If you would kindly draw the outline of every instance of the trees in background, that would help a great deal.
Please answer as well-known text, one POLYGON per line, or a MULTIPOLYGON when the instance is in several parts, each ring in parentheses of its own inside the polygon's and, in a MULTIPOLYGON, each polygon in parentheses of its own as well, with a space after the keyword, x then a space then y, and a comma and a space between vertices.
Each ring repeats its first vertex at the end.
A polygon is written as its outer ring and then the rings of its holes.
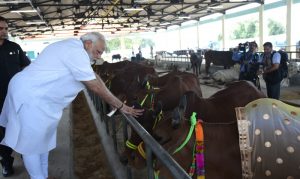
MULTIPOLYGON (((235 30, 233 32, 231 36, 231 39, 235 40, 236 39, 242 39, 255 38, 258 34, 258 21, 256 20, 254 21, 250 21, 240 22, 237 26, 235 30)), ((279 22, 272 19, 268 19, 268 35, 271 35, 269 36, 284 34, 286 30, 283 24, 279 22)))
POLYGON ((274 35, 278 35, 283 34, 287 31, 286 30, 284 26, 284 25, 279 22, 272 19, 268 19, 268 28, 269 32, 268 30, 270 36, 274 35))
MULTIPOLYGON (((135 37, 129 38, 130 37, 125 37, 124 39, 124 43, 125 49, 132 49, 136 47, 144 48, 149 47, 149 48, 155 46, 155 44, 152 39, 143 38, 139 37, 135 37)), ((115 38, 107 40, 107 44, 108 50, 106 51, 110 52, 114 50, 117 50, 121 49, 121 39, 122 38, 119 37, 115 38)))
POLYGON ((115 38, 113 39, 107 40, 107 52, 112 52, 110 51, 116 50, 121 48, 121 42, 119 38, 115 38))
POLYGON ((231 36, 231 39, 235 40, 236 39, 244 39, 253 38, 257 36, 258 34, 258 21, 256 20, 252 21, 250 21, 240 22, 237 27, 233 32, 231 36))

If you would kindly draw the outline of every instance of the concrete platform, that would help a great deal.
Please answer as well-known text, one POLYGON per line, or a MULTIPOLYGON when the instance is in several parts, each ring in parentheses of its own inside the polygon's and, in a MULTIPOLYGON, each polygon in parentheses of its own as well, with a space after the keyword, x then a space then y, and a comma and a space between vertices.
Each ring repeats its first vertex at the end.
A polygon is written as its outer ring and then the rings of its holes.
MULTIPOLYGON (((55 179, 73 179, 72 162, 72 154, 71 135, 70 111, 70 107, 65 109, 61 120, 58 127, 57 138, 57 147, 53 150, 50 152, 49 159, 49 176, 55 177, 55 179)), ((7 179, 30 179, 24 167, 23 162, 20 155, 14 152, 13 155, 15 159, 14 165, 15 173, 12 177, 7 177, 7 179)), ((6 179, 6 178, 1 175, 3 174, 0 174, 0 179, 6 179)), ((3 169, 0 166, 1 170, 3 169)))

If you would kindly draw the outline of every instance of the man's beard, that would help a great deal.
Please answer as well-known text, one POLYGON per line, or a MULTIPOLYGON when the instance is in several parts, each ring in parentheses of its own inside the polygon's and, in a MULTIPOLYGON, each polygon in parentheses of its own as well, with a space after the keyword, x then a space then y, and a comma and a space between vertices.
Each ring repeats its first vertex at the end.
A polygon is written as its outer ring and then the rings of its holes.
POLYGON ((1 35, 0 38, 0 40, 7 40, 8 38, 8 34, 4 34, 6 35, 1 35))

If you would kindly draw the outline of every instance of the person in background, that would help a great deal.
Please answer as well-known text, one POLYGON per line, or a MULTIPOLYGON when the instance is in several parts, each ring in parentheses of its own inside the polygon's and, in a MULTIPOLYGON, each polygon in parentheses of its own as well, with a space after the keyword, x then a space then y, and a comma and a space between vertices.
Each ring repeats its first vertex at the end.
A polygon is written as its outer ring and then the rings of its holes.
MULTIPOLYGON (((8 23, 5 18, 0 16, 0 113, 1 113, 4 102, 7 92, 9 82, 14 75, 19 72, 25 67, 30 64, 30 60, 27 58, 26 54, 18 44, 8 40, 8 23)), ((9 147, 4 145, 0 145, 0 152, 1 160, 0 160, 2 167, 2 175, 5 177, 11 176, 14 172, 13 167, 13 163, 14 159, 11 155, 13 150, 9 147)), ((0 141, 5 133, 5 128, 0 126, 0 141)))
POLYGON ((279 99, 280 95, 280 86, 282 79, 279 69, 281 57, 280 53, 277 52, 273 50, 273 46, 271 42, 267 42, 263 44, 264 49, 264 53, 262 55, 263 71, 261 72, 266 83, 267 93, 267 97, 275 99, 279 99))
POLYGON ((259 88, 260 88, 258 75, 257 75, 259 68, 260 61, 260 57, 257 52, 258 46, 256 42, 254 40, 253 42, 249 42, 249 48, 247 52, 243 51, 239 56, 235 56, 236 59, 233 60, 241 62, 240 63, 240 67, 239 80, 245 80, 250 81, 256 86, 259 88))
POLYGON ((201 72, 200 73, 201 68, 202 58, 201 54, 199 54, 193 51, 188 52, 190 53, 190 57, 191 67, 193 71, 193 72, 197 77, 199 76, 201 72))
POLYGON ((44 179, 48 178, 48 158, 49 152, 56 147, 56 137, 57 127, 64 108, 68 106, 75 98, 79 92, 86 88, 92 91, 116 109, 124 113, 136 117, 142 114, 144 110, 135 109, 126 105, 112 94, 106 87, 104 83, 100 77, 93 72, 89 59, 99 59, 106 48, 106 42, 104 36, 97 32, 90 32, 77 39, 69 39, 60 41, 47 46, 40 54, 37 59, 22 71, 13 77, 9 84, 8 91, 0 118, 0 126, 6 127, 5 135, 1 143, 12 148, 23 156, 23 161, 26 169, 31 179, 44 179))

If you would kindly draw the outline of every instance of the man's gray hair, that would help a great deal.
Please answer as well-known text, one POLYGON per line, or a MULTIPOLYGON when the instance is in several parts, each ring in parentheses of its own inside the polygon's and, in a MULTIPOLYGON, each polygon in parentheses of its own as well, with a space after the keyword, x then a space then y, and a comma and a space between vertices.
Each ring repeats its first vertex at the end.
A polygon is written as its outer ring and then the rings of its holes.
POLYGON ((90 40, 94 43, 95 43, 99 40, 102 40, 105 44, 106 47, 106 42, 105 38, 101 33, 97 32, 89 32, 85 34, 80 37, 80 39, 83 43, 84 42, 88 40, 90 40))

